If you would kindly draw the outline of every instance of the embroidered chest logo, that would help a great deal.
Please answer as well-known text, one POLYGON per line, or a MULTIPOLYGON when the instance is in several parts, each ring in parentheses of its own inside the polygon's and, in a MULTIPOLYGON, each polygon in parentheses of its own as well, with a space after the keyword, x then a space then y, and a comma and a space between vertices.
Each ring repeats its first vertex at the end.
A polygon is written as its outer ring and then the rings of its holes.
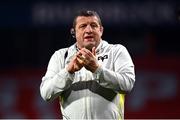
POLYGON ((108 59, 108 55, 103 55, 105 56, 100 56, 99 55, 98 60, 102 60, 103 63, 104 59, 108 59))

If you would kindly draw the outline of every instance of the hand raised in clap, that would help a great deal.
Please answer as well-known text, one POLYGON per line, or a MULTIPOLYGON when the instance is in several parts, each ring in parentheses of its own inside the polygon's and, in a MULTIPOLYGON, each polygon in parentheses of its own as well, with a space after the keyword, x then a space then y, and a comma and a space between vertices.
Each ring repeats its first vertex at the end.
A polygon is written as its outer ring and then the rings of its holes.
POLYGON ((94 73, 99 66, 98 62, 96 58, 96 49, 94 46, 92 49, 92 52, 85 48, 83 48, 80 50, 79 51, 77 55, 77 59, 80 64, 82 65, 88 70, 94 73))

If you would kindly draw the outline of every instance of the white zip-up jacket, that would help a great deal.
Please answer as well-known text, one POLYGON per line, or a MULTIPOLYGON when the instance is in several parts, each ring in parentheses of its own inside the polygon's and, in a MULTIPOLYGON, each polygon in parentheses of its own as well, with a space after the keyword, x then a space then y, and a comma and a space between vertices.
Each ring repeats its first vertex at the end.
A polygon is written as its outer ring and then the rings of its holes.
POLYGON ((131 91, 134 85, 135 79, 134 65, 130 56, 126 48, 119 44, 110 44, 102 39, 99 45, 96 50, 97 57, 100 67, 93 73, 87 70, 83 67, 82 69, 78 71, 71 75, 66 69, 66 67, 70 61, 77 51, 76 44, 73 45, 68 48, 64 48, 57 51, 53 54, 49 62, 46 74, 42 79, 40 87, 40 92, 43 99, 47 101, 52 100, 55 98, 59 97, 62 115, 63 115, 63 119, 124 119, 124 108, 125 94, 130 91, 131 91))

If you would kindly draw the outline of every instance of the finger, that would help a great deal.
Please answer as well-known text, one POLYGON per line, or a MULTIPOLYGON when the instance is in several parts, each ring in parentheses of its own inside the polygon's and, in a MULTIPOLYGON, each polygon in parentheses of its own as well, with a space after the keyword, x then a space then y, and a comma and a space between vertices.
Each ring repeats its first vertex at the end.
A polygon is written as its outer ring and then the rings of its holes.
POLYGON ((82 54, 79 50, 76 55, 76 56, 79 55, 81 56, 82 54))
POLYGON ((79 51, 83 54, 81 55, 84 55, 86 58, 91 57, 92 57, 92 55, 91 51, 87 50, 89 49, 83 48, 79 51))
POLYGON ((77 58, 77 63, 79 66, 83 66, 84 64, 84 60, 83 60, 78 57, 77 58))
POLYGON ((73 64, 77 61, 77 56, 74 56, 71 61, 72 65, 73 64))
POLYGON ((92 49, 92 53, 95 57, 96 55, 96 48, 94 46, 92 49))
POLYGON ((83 61, 86 59, 83 55, 79 55, 78 53, 77 58, 83 61))

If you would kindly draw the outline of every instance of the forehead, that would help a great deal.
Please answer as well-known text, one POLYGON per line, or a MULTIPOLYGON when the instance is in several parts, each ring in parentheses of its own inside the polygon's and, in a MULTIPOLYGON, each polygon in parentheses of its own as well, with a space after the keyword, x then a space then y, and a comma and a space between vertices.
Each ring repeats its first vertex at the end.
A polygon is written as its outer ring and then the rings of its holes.
POLYGON ((88 17, 84 16, 78 16, 76 20, 76 25, 85 24, 91 23, 95 23, 99 24, 98 18, 95 16, 86 16, 88 17))

